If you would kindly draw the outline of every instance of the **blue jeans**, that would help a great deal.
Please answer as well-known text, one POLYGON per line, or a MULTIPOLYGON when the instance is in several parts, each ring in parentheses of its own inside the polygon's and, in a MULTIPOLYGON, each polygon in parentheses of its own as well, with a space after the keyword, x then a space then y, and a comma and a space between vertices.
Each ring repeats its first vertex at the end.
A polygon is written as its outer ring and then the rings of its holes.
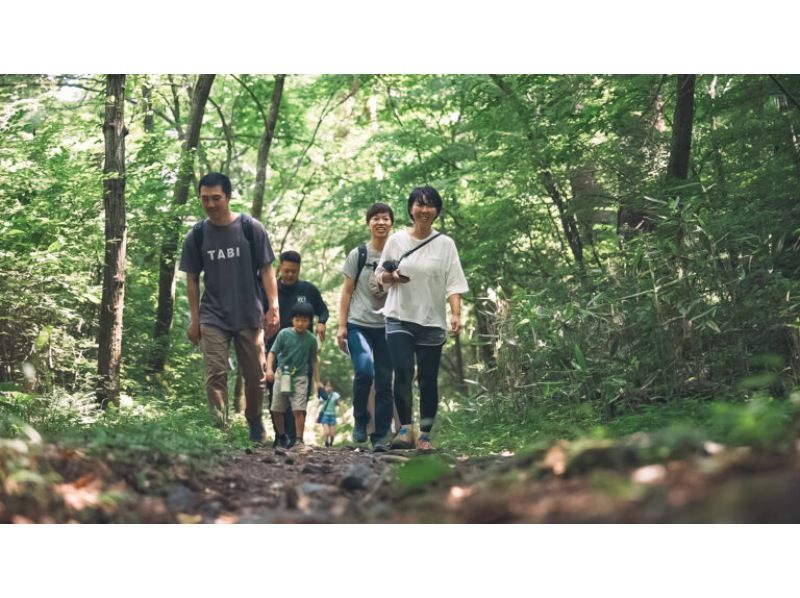
POLYGON ((353 399, 354 418, 357 426, 366 428, 369 422, 368 402, 371 385, 375 382, 375 429, 373 440, 384 437, 389 433, 393 412, 392 375, 392 367, 384 328, 370 328, 347 323, 347 342, 354 370, 353 387, 352 395, 353 399))

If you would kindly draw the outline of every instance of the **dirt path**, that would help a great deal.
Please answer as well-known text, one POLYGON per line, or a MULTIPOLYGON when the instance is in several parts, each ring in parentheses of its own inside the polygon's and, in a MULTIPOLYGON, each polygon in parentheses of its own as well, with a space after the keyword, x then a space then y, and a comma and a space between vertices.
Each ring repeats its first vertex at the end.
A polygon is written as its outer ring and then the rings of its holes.
POLYGON ((797 450, 771 453, 721 447, 712 443, 676 444, 670 449, 653 445, 652 438, 644 436, 622 441, 557 443, 546 449, 518 456, 469 458, 443 453, 421 457, 412 452, 372 453, 363 449, 314 447, 306 452, 266 449, 249 449, 206 471, 190 473, 186 464, 168 462, 160 458, 144 459, 136 466, 92 459, 79 451, 45 447, 35 451, 21 444, 0 446, 0 522, 169 522, 192 523, 355 523, 388 522, 511 523, 575 522, 723 522, 800 523, 800 467, 797 450))
POLYGON ((255 449, 235 457, 223 466, 194 480, 186 479, 170 488, 166 503, 179 520, 203 522, 276 523, 327 523, 373 521, 381 517, 381 509, 374 497, 391 475, 391 464, 405 461, 406 457, 388 454, 374 454, 368 451, 309 447, 306 452, 277 449, 255 449))

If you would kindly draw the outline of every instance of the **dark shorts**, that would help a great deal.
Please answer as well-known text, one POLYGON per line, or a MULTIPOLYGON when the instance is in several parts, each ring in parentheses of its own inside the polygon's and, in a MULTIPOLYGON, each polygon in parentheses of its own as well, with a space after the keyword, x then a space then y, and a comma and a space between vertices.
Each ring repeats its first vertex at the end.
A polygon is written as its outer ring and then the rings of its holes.
POLYGON ((403 321, 393 318, 386 318, 386 331, 387 337, 392 334, 405 334, 411 336, 414 340, 414 346, 439 346, 444 345, 447 339, 447 331, 441 328, 422 326, 413 322, 403 321))

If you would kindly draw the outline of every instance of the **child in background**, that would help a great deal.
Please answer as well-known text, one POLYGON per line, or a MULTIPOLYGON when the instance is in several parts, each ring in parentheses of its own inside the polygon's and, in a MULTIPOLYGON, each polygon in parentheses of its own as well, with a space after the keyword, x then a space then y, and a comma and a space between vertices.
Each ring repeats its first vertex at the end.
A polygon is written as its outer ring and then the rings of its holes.
POLYGON ((332 447, 334 442, 336 423, 336 409, 337 403, 340 398, 339 393, 335 392, 330 381, 326 381, 324 389, 319 391, 319 398, 322 403, 320 410, 319 421, 323 426, 323 430, 325 447, 332 447))
POLYGON ((296 449, 303 452, 306 448, 303 439, 309 385, 308 370, 313 369, 314 388, 321 388, 319 381, 319 364, 317 358, 317 339, 308 329, 314 314, 312 306, 307 303, 298 303, 291 308, 292 327, 280 330, 268 354, 266 380, 275 383, 273 402, 271 408, 278 447, 287 447, 287 437, 285 431, 284 413, 291 407, 297 432, 296 449), (280 367, 279 373, 273 370, 276 358, 280 367))

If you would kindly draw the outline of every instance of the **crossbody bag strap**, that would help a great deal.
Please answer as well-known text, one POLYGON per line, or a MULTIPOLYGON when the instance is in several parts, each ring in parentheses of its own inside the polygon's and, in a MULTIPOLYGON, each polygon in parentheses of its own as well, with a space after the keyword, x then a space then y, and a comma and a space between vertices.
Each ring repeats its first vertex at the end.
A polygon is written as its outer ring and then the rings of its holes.
POLYGON ((403 254, 398 260, 398 266, 401 261, 405 258, 412 254, 420 248, 436 239, 438 237, 442 235, 442 233, 437 233, 437 234, 421 243, 415 247, 403 254))

